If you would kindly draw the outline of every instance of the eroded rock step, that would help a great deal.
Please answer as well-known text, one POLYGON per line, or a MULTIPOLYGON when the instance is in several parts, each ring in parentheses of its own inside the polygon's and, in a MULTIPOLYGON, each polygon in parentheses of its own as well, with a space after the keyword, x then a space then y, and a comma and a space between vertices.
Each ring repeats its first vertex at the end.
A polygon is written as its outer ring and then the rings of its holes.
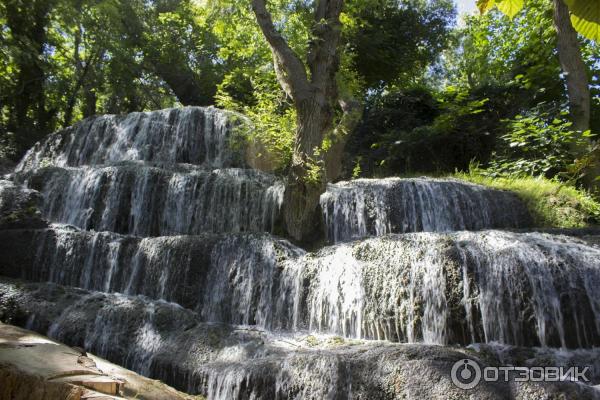
MULTIPOLYGON (((222 169, 212 170, 185 164, 170 165, 144 162, 123 162, 107 166, 68 168, 50 167, 16 175, 16 179, 40 191, 44 195, 43 215, 51 221, 72 224, 84 229, 104 230, 146 236, 152 236, 209 232, 273 231, 282 205, 284 183, 272 175, 249 169, 222 169)), ((525 206, 514 194, 454 180, 422 179, 384 179, 380 180, 360 180, 328 186, 328 191, 320 197, 326 236, 331 243, 390 233, 418 232, 438 232, 492 228, 523 228, 531 225, 531 219, 525 206)))
POLYGON ((428 345, 397 345, 381 342, 350 342, 337 338, 309 339, 275 336, 249 328, 201 323, 196 314, 171 303, 151 301, 146 298, 89 292, 50 284, 34 284, 2 279, 0 285, 0 316, 2 320, 29 327, 70 345, 79 346, 150 377, 157 378, 189 393, 201 393, 212 399, 250 398, 277 399, 291 398, 314 399, 332 398, 339 399, 363 398, 401 399, 414 397, 436 399, 536 399, 560 396, 565 398, 598 399, 598 391, 590 386, 572 382, 554 383, 483 383, 467 394, 451 384, 450 371, 456 361, 467 358, 486 366, 473 351, 428 345))
POLYGON ((283 240, 264 234, 214 235, 137 238, 108 233, 87 232, 64 226, 54 226, 50 229, 0 231, 0 274, 35 281, 47 281, 94 290, 123 293, 173 301, 198 312, 204 321, 254 325, 273 330, 329 333, 351 338, 382 339, 393 341, 465 345, 480 342, 497 342, 522 346, 590 347, 600 344, 600 249, 578 239, 548 234, 495 231, 391 235, 327 247, 309 254, 283 240))
POLYGON ((391 233, 422 232, 445 232, 467 230, 525 228, 531 226, 532 219, 525 205, 514 193, 492 189, 453 179, 416 178, 412 179, 396 178, 385 179, 360 179, 328 185, 326 193, 321 197, 321 201, 327 233, 330 242, 339 242, 391 233))
POLYGON ((0 229, 31 228, 45 228, 49 224, 42 218, 40 209, 43 202, 43 198, 41 194, 35 190, 29 189, 8 180, 0 179, 0 229))
POLYGON ((105 115, 86 119, 75 125, 64 130, 48 136, 44 141, 38 143, 30 150, 16 168, 16 172, 28 172, 49 165, 62 167, 71 166, 97 165, 125 161, 140 161, 194 164, 212 168, 243 167, 245 164, 238 148, 232 140, 235 133, 235 127, 243 125, 243 117, 234 113, 210 107, 182 107, 149 112, 138 112, 125 115, 105 115))
POLYGON ((0 322, 0 399, 15 400, 88 400, 94 399, 183 400, 199 399, 177 391, 163 384, 141 376, 76 348, 71 348, 30 331, 0 322))
POLYGON ((81 231, 69 226, 54 225, 51 229, 0 231, 0 254, 4 255, 0 261, 0 275, 36 281, 47 281, 94 290, 144 295, 156 299, 165 299, 197 311, 208 321, 258 325, 270 328, 291 328, 296 285, 295 274, 288 275, 287 263, 305 252, 285 241, 263 234, 176 236, 153 238, 138 238, 104 232, 98 233, 81 231))
POLYGON ((108 166, 96 167, 64 168, 52 167, 39 169, 31 173, 17 175, 17 182, 26 181, 29 186, 40 191, 44 198, 42 209, 43 216, 51 221, 70 224, 89 230, 118 232, 140 236, 157 236, 214 232, 273 231, 283 197, 283 184, 271 175, 248 169, 220 169, 212 170, 185 164, 171 165, 135 162, 124 162, 108 166))

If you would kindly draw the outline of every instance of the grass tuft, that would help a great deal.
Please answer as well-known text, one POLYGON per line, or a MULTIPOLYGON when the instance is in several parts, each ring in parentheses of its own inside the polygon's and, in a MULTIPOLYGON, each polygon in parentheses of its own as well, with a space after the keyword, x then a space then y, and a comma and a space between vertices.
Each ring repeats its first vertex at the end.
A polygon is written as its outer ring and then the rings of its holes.
POLYGON ((474 169, 468 172, 456 172, 452 177, 462 180, 498 189, 511 191, 515 193, 525 202, 531 213, 536 227, 545 228, 582 228, 600 224, 600 203, 587 192, 561 182, 540 177, 489 177, 482 174, 480 170, 474 169))

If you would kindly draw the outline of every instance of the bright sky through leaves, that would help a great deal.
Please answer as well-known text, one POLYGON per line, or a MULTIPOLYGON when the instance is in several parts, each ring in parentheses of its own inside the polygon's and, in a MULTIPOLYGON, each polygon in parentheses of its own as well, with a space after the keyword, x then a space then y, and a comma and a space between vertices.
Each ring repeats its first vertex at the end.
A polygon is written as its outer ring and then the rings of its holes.
POLYGON ((477 11, 476 2, 473 0, 454 0, 457 5, 459 15, 465 13, 473 13, 477 11))

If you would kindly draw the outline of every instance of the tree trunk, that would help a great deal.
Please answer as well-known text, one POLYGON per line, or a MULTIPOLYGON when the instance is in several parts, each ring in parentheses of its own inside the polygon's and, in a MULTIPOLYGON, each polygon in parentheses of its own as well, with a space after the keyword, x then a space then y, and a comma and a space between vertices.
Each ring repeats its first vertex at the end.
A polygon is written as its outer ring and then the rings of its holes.
POLYGON ((267 10, 265 0, 252 0, 252 7, 260 27, 273 53, 274 63, 278 79, 283 89, 292 99, 297 112, 297 129, 292 160, 284 197, 283 214, 285 228, 290 238, 301 243, 310 243, 318 239, 320 228, 319 199, 325 188, 325 161, 322 152, 323 139, 333 130, 334 107, 338 98, 336 78, 339 67, 338 45, 341 32, 341 24, 339 18, 344 4, 344 0, 319 0, 315 2, 314 18, 306 65, 302 62, 275 27, 270 14, 267 10), (307 72, 307 67, 310 72, 310 77, 307 72))
POLYGON ((324 160, 326 176, 326 181, 331 182, 336 180, 342 175, 343 167, 343 156, 348 137, 355 129, 358 125, 363 115, 364 105, 354 98, 348 98, 346 99, 340 99, 339 103, 343 113, 342 118, 332 135, 332 144, 325 155, 325 160, 324 160))
POLYGON ((571 23, 569 10, 562 0, 554 0, 554 24, 557 32, 558 46, 558 53, 561 66, 566 79, 570 110, 571 117, 575 129, 581 131, 585 131, 589 129, 590 123, 590 94, 587 68, 582 58, 577 34, 571 23))
MULTIPOLYGON (((557 44, 560 63, 566 80, 570 112, 570 116, 575 130, 583 132, 590 129, 590 116, 591 100, 587 67, 582 59, 580 47, 576 32, 571 23, 569 9, 562 0, 554 0, 554 23, 557 34, 557 44)), ((575 158, 585 160, 586 165, 583 171, 583 184, 592 191, 598 191, 600 183, 596 179, 600 174, 600 157, 597 150, 590 154, 593 144, 590 140, 589 142, 575 145, 571 150, 575 158)))
POLYGON ((332 108, 328 104, 322 95, 308 98, 300 102, 297 107, 297 129, 292 162, 285 191, 283 211, 286 231, 292 238, 300 242, 307 242, 309 238, 313 238, 315 232, 319 227, 319 199, 325 188, 323 161, 319 152, 325 133, 331 129, 333 116, 332 108))

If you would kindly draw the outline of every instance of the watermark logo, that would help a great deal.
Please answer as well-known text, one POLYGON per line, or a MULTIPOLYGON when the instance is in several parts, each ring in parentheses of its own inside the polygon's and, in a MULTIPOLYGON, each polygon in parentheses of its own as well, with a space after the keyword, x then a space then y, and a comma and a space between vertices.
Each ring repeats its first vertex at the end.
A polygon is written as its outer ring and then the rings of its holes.
POLYGON ((475 388, 481 380, 482 376, 482 372, 480 367, 475 361, 467 359, 463 359, 456 362, 453 366, 451 372, 451 378, 454 385, 462 389, 467 390, 475 388))
POLYGON ((590 371, 590 367, 543 367, 539 366, 525 367, 505 366, 481 368, 475 361, 467 359, 462 359, 453 364, 451 371, 451 377, 453 384, 457 387, 466 390, 474 389, 482 380, 486 382, 508 382, 512 380, 516 382, 554 382, 567 381, 589 383, 590 381, 588 375, 590 371))

